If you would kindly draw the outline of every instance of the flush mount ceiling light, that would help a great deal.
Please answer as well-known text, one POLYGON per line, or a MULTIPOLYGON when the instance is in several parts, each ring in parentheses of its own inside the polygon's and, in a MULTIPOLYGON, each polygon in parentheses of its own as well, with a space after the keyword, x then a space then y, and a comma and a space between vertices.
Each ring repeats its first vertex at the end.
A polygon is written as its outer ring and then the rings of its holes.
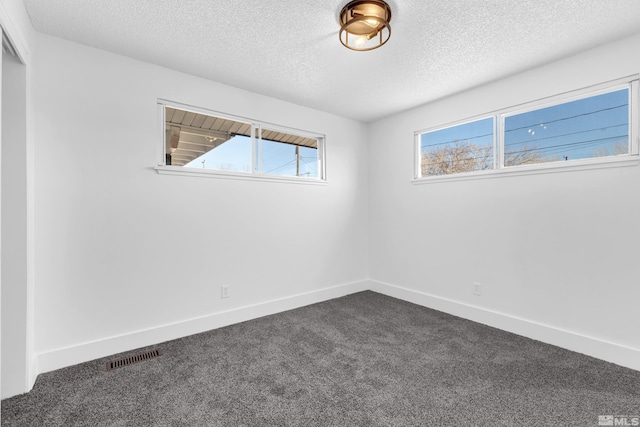
POLYGON ((391 19, 391 10, 387 3, 381 0, 354 0, 346 4, 340 13, 340 42, 349 49, 361 51, 372 50, 384 45, 389 40, 391 33, 391 28, 389 23, 391 19))

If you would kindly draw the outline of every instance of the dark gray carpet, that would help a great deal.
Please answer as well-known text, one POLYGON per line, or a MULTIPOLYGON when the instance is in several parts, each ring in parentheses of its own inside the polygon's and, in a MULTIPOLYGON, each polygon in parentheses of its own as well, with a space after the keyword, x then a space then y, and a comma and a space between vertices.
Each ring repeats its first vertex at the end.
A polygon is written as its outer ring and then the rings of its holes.
POLYGON ((598 426, 598 415, 640 415, 640 372, 635 371, 372 292, 364 292, 153 346, 164 353, 161 357, 108 372, 104 369, 107 361, 138 352, 130 352, 43 374, 30 393, 2 401, 2 425, 23 426, 142 426, 146 425, 207 426, 598 426))

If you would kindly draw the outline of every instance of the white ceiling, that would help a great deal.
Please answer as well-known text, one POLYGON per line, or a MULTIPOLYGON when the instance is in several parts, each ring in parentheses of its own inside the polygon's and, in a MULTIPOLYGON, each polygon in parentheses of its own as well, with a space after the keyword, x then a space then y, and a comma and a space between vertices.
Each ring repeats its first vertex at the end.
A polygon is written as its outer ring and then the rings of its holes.
POLYGON ((302 105, 367 122, 597 46, 640 32, 640 0, 412 0, 392 0, 391 40, 384 46, 368 53, 351 51, 342 46, 338 38, 338 15, 346 0, 24 0, 36 30, 70 40, 302 105))

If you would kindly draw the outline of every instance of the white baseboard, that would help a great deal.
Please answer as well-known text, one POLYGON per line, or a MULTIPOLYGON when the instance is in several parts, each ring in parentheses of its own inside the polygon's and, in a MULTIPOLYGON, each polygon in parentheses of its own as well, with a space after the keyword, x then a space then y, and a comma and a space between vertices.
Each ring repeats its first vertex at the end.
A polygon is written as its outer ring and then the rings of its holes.
POLYGON ((506 331, 600 359, 609 362, 636 370, 640 370, 640 350, 623 345, 614 343, 533 321, 444 298, 413 290, 369 279, 369 289, 379 293, 447 313, 506 331))
POLYGON ((287 297, 165 325, 44 352, 37 355, 37 372, 43 373, 103 357, 183 337, 328 300, 362 291, 369 290, 457 316, 490 326, 633 369, 640 370, 640 350, 622 345, 605 341, 529 320, 401 287, 373 280, 365 280, 287 297))
POLYGON ((40 353, 37 356, 38 373, 43 373, 103 357, 183 337, 285 311, 329 300, 369 289, 367 280, 331 287, 239 308, 143 330, 83 343, 40 353))

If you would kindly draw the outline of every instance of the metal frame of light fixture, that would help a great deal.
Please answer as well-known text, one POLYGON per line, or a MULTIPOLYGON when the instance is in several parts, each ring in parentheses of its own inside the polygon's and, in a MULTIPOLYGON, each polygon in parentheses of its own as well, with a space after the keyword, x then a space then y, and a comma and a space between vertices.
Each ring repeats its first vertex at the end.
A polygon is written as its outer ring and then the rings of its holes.
POLYGON ((381 0, 353 0, 346 4, 340 13, 339 17, 341 26, 339 35, 341 43, 346 47, 353 50, 362 51, 366 51, 375 49, 383 45, 389 40, 391 33, 390 21, 391 19, 391 10, 388 4, 381 0), (373 39, 378 38, 378 43, 373 45, 367 43, 373 39))

